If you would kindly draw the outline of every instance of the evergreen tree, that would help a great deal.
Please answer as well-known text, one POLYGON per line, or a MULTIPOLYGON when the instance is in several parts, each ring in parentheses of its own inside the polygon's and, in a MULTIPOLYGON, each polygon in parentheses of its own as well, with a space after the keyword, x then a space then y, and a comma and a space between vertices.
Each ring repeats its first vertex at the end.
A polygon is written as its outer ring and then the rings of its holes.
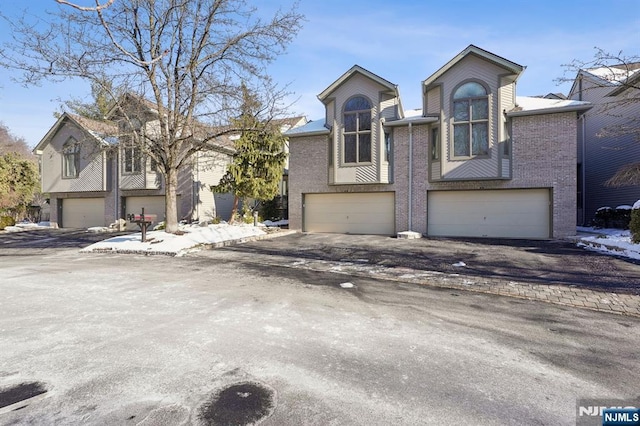
MULTIPOLYGON (((89 102, 85 102, 80 99, 73 99, 65 101, 63 106, 61 106, 62 111, 66 110, 78 115, 84 117, 100 121, 105 119, 108 112, 112 107, 115 101, 121 94, 113 88, 111 83, 107 81, 95 81, 91 83, 91 90, 92 100, 89 102)), ((63 113, 55 113, 56 118, 60 117, 63 113)))
POLYGON ((239 137, 235 142, 235 152, 232 163, 228 166, 227 171, 217 186, 212 187, 213 191, 219 193, 233 192, 234 200, 230 221, 234 222, 238 209, 239 200, 252 199, 258 201, 265 201, 273 199, 278 193, 280 183, 283 173, 287 155, 284 150, 285 138, 275 123, 260 121, 261 106, 259 100, 244 84, 242 89, 243 103, 241 109, 241 116, 232 122, 233 127, 243 129, 239 137))
POLYGON ((26 210, 34 195, 39 183, 37 166, 35 162, 26 158, 15 152, 8 152, 0 156, 0 212, 16 217, 23 214, 26 210))
POLYGON ((0 122, 0 216, 9 215, 15 218, 24 214, 39 186, 39 174, 36 159, 31 152, 24 138, 16 136, 10 132, 8 127, 0 122))

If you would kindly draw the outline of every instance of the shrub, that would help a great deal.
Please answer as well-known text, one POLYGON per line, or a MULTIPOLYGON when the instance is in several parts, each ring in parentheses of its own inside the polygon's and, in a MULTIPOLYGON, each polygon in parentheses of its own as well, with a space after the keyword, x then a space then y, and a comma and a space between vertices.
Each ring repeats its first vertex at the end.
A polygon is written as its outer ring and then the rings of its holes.
POLYGON ((6 227, 10 226, 14 226, 16 222, 15 221, 13 217, 9 216, 0 216, 0 230, 4 230, 6 227))
POLYGON ((632 206, 628 205, 621 205, 616 207, 615 211, 613 213, 612 223, 614 228, 624 229, 628 229, 630 220, 631 220, 631 216, 632 206))
POLYGON ((595 218, 593 221, 595 227, 602 228, 606 228, 610 227, 613 217, 613 212, 614 212, 612 208, 608 206, 604 206, 597 209, 595 214, 595 218))
MULTIPOLYGON (((254 222, 254 220, 253 213, 248 212, 250 213, 247 213, 243 214, 242 219, 242 221, 246 224, 253 224, 254 222)), ((258 222, 263 222, 263 218, 259 215, 258 216, 258 222)))
MULTIPOLYGON (((242 209, 242 213, 237 216, 237 220, 238 222, 242 222, 246 224, 252 224, 254 223, 254 219, 253 214, 257 206, 253 207, 255 208, 250 207, 248 203, 243 205, 242 209)), ((263 221, 262 217, 258 214, 258 222, 262 222, 263 221)))
POLYGON ((640 244, 640 199, 633 205, 633 209, 631 211, 631 215, 629 226, 631 233, 631 239, 634 244, 640 244))
POLYGON ((286 218, 287 214, 287 198, 282 196, 277 196, 271 200, 262 202, 260 208, 260 214, 264 219, 273 221, 277 221, 286 218))

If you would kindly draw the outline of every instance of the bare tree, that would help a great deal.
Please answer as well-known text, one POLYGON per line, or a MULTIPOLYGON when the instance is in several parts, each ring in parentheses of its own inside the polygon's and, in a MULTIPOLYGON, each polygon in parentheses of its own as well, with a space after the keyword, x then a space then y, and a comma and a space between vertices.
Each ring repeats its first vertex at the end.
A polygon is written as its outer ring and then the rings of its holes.
MULTIPOLYGON (((565 77, 556 80, 561 83, 566 82, 573 82, 572 92, 578 94, 579 98, 591 100, 596 104, 591 114, 607 116, 612 124, 605 126, 596 133, 598 138, 612 138, 631 137, 635 142, 640 143, 640 118, 634 110, 640 103, 640 56, 624 56, 623 52, 611 53, 597 48, 593 59, 586 61, 574 60, 570 63, 565 65, 565 77), (599 93, 591 97, 591 93, 599 93), (588 77, 588 82, 583 81, 588 77)), ((619 186, 640 185, 640 162, 632 162, 621 167, 606 183, 610 186, 619 186)))
POLYGON ((25 139, 17 136, 10 132, 10 130, 7 126, 0 122, 0 156, 10 152, 19 154, 22 157, 34 161, 36 161, 25 139))
POLYGON ((282 53, 300 28, 303 17, 297 11, 297 3, 285 10, 279 10, 266 20, 244 0, 139 0, 96 2, 96 6, 85 8, 69 1, 56 0, 60 5, 49 22, 35 22, 24 19, 17 21, 6 20, 16 40, 0 50, 0 65, 21 71, 20 81, 25 84, 36 84, 43 79, 56 80, 79 78, 102 86, 132 132, 130 139, 155 161, 165 181, 167 232, 176 232, 178 228, 176 196, 179 170, 189 164, 194 153, 212 148, 218 136, 240 130, 225 126, 238 113, 242 98, 239 88, 243 82, 264 93, 271 103, 270 113, 275 113, 284 94, 282 89, 275 89, 267 77, 266 66, 282 53), (135 113, 122 100, 132 98, 111 92, 111 88, 150 101, 157 115, 153 128, 139 124, 135 113))
POLYGON ((65 5, 70 6, 79 10, 84 11, 98 11, 106 8, 113 4, 115 0, 108 0, 102 5, 99 0, 95 0, 96 6, 81 6, 75 3, 64 0, 55 0, 57 3, 65 5))

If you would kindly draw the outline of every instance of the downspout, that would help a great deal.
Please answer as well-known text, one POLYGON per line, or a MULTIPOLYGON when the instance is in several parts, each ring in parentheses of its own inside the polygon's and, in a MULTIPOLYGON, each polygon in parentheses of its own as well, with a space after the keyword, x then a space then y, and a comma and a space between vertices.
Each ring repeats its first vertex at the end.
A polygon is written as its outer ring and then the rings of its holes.
POLYGON ((581 174, 582 186, 581 190, 582 194, 582 198, 581 202, 582 206, 582 225, 585 226, 586 224, 586 141, 585 137, 586 129, 586 113, 580 116, 582 129, 581 133, 582 156, 581 160, 582 160, 581 174))
POLYGON ((412 196, 413 178, 412 174, 413 164, 413 141, 412 124, 410 121, 408 125, 409 137, 409 148, 408 183, 408 231, 412 231, 412 196))
MULTIPOLYGON (((582 186, 581 190, 582 194, 582 198, 581 202, 582 206, 582 226, 586 225, 586 111, 580 116, 581 122, 581 141, 582 155, 581 162, 582 160, 581 174, 582 186)), ((579 89, 578 92, 578 100, 583 102, 583 79, 581 74, 578 80, 579 89)))
POLYGON ((111 169, 111 180, 110 184, 114 186, 114 193, 115 201, 114 199, 115 212, 114 210, 115 222, 117 223, 117 227, 118 231, 123 231, 120 225, 121 214, 120 210, 119 189, 119 177, 118 173, 119 169, 119 164, 118 149, 116 149, 112 160, 111 169))
POLYGON ((200 170, 200 153, 196 153, 195 170, 195 179, 192 185, 192 204, 191 221, 197 220, 200 221, 198 206, 200 203, 200 178, 199 174, 200 170))

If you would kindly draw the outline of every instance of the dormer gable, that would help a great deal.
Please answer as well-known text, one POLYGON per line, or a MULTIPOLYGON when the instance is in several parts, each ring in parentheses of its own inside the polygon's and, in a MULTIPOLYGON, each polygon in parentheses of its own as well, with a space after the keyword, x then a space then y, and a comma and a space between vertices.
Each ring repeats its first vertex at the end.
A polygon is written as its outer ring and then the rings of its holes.
POLYGON ((385 120, 396 120, 402 117, 402 109, 397 85, 357 65, 356 64, 318 95, 318 99, 325 105, 325 127, 330 130, 331 149, 330 182, 336 184, 375 183, 389 183, 389 162, 387 157, 388 147, 388 140, 382 125, 385 120))
POLYGON ((326 99, 332 95, 338 88, 344 84, 355 75, 361 75, 373 81, 383 87, 397 96, 398 96, 398 89, 396 85, 381 77, 367 70, 356 64, 335 81, 322 92, 318 95, 318 99, 324 103, 326 99))
POLYGON ((504 69, 506 72, 514 75, 515 79, 524 71, 525 67, 516 63, 499 56, 473 45, 470 45, 449 61, 429 77, 423 81, 423 86, 428 87, 438 79, 466 58, 470 56, 476 57, 482 60, 493 64, 504 69))
POLYGON ((423 116, 437 118, 437 122, 431 126, 441 142, 432 142, 431 169, 430 180, 441 180, 490 179, 510 179, 510 161, 509 138, 506 119, 502 111, 511 111, 516 105, 515 83, 522 73, 525 67, 473 45, 470 45, 422 82, 423 106, 423 116))

